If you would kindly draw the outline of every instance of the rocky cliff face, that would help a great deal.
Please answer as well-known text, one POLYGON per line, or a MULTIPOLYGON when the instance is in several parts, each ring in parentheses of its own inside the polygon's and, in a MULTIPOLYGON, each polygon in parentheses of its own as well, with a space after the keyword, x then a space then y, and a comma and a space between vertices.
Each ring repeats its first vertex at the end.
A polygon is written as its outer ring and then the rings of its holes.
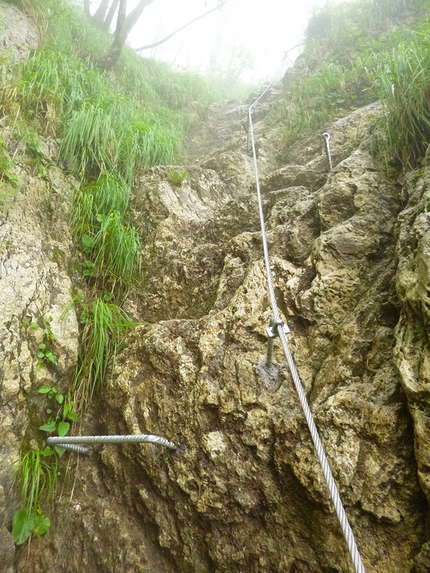
MULTIPOLYGON (((283 369, 276 387, 254 368, 267 352, 265 329, 271 316, 262 252, 252 161, 240 123, 247 111, 243 106, 231 102, 213 105, 189 145, 188 177, 179 188, 168 182, 172 168, 156 168, 137 175, 131 213, 143 240, 142 282, 126 303, 131 318, 151 323, 137 327, 128 337, 106 388, 82 433, 154 433, 171 439, 180 446, 174 453, 150 445, 99 446, 89 458, 68 457, 73 484, 67 484, 52 511, 50 533, 17 552, 13 569, 0 557, 0 571, 39 572, 283 572, 288 573, 347 572, 353 571, 279 342, 275 343, 274 361, 283 369)), ((426 530, 429 492, 429 351, 427 334, 429 273, 428 169, 408 174, 403 185, 387 180, 376 165, 369 150, 369 132, 382 112, 378 103, 362 108, 324 128, 331 133, 334 168, 330 173, 321 137, 303 138, 279 158, 279 132, 265 122, 269 106, 283 98, 282 90, 274 90, 256 112, 256 131, 271 260, 280 312, 291 329, 290 345, 368 573, 427 572, 430 567, 430 552, 426 530)), ((6 493, 0 500, 5 526, 1 537, 12 556, 8 531, 17 500, 12 495, 13 466, 31 419, 26 398, 44 383, 34 365, 37 336, 29 324, 51 317, 60 365, 46 374, 51 384, 67 380, 76 361, 78 330, 74 312, 68 313, 66 327, 60 329, 71 295, 70 261, 71 250, 67 220, 70 185, 55 166, 44 183, 30 174, 22 148, 19 169, 24 183, 19 195, 1 211, 1 305, 2 351, 0 484, 6 493)), ((9 155, 18 143, 3 135, 9 155)))

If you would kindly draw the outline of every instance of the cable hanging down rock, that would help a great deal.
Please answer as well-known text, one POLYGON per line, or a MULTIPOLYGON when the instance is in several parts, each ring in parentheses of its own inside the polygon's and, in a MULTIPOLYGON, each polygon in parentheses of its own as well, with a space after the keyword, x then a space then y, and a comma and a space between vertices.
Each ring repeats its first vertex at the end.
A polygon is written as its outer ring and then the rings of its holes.
MULTIPOLYGON (((311 436, 328 488, 344 536, 347 544, 356 573, 365 573, 360 554, 337 488, 314 421, 300 378, 290 351, 286 334, 289 330, 285 326, 280 317, 273 285, 265 226, 263 206, 260 185, 256 150, 252 118, 253 109, 272 85, 274 77, 271 82, 257 99, 250 106, 248 112, 248 124, 254 163, 255 176, 264 256, 269 294, 273 313, 272 323, 276 329, 281 341, 285 355, 311 436)), ((323 134, 326 145, 330 166, 332 168, 329 143, 330 135, 327 133, 323 134)))

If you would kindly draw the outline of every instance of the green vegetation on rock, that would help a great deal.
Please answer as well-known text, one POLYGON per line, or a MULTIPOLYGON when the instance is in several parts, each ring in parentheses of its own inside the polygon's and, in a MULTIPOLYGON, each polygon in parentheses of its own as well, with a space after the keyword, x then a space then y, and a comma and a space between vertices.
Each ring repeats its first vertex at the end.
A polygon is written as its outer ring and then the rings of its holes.
POLYGON ((430 89, 429 58, 430 20, 428 14, 429 0, 418 0, 410 7, 410 2, 381 0, 370 3, 364 0, 351 3, 329 3, 314 14, 307 27, 307 39, 298 74, 286 80, 285 89, 288 94, 290 102, 288 106, 280 105, 272 111, 272 121, 284 125, 284 144, 287 145, 300 135, 324 131, 326 123, 359 107, 380 99, 387 111, 375 137, 374 151, 388 169, 403 169, 417 165, 425 155, 430 134, 429 127, 429 97, 430 89))

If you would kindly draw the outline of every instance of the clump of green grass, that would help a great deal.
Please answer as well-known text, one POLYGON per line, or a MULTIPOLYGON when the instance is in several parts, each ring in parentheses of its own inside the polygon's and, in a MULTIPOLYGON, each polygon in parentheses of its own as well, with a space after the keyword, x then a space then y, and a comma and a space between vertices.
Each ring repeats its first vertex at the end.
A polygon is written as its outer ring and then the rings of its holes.
POLYGON ((280 123, 283 127, 285 144, 289 143, 300 135, 320 130, 323 124, 335 116, 340 116, 359 106, 377 100, 377 92, 374 82, 377 60, 376 55, 369 51, 347 65, 329 61, 319 70, 305 78, 288 86, 288 105, 283 104, 275 107, 269 116, 269 120, 274 124, 280 123))
POLYGON ((422 22, 418 32, 412 32, 409 25, 402 26, 409 3, 402 0, 380 0, 369 6, 368 2, 360 1, 352 3, 328 4, 317 13, 310 22, 304 56, 306 63, 299 79, 287 85, 289 104, 277 107, 271 113, 271 122, 283 125, 283 141, 286 146, 300 135, 320 131, 327 122, 354 109, 382 98, 387 104, 387 123, 380 135, 378 145, 384 149, 385 160, 391 155, 403 163, 408 161, 405 155, 408 145, 412 147, 411 158, 422 155, 427 123, 425 83, 427 60, 425 45, 428 40, 429 19, 422 17, 430 0, 417 0, 411 17, 422 22), (402 86, 403 78, 412 98, 405 104, 407 98, 402 86), (325 54, 327 60, 321 65, 321 53, 325 54), (399 146, 403 148, 401 159, 397 150, 399 146), (410 133, 410 141, 400 141, 410 133), (420 143, 412 143, 415 136, 420 143), (395 92, 391 93, 394 83, 396 87, 395 92), (413 47, 419 43, 421 48, 413 47))
POLYGON ((93 278, 101 289, 109 288, 113 291, 117 287, 122 289, 135 280, 139 265, 140 249, 140 239, 135 229, 125 223, 124 218, 128 205, 130 194, 130 187, 120 176, 107 172, 103 172, 98 180, 88 185, 82 185, 75 196, 72 212, 71 223, 73 233, 80 242, 80 249, 85 258, 84 269, 84 275, 93 278))
POLYGON ((116 96, 94 103, 87 103, 78 110, 73 112, 65 126, 59 154, 73 170, 79 170, 82 178, 91 178, 104 171, 116 171, 130 184, 138 166, 150 166, 156 164, 166 164, 172 162, 180 147, 180 140, 175 130, 175 122, 168 124, 162 115, 158 119, 152 113, 135 109, 132 100, 123 96, 116 96))
POLYGON ((93 234, 95 229, 99 227, 98 215, 105 217, 109 216, 114 211, 119 212, 122 218, 127 210, 130 197, 130 186, 117 174, 106 171, 101 173, 98 179, 88 184, 82 184, 80 188, 76 193, 74 197, 71 219, 71 225, 73 234, 78 237, 93 234))
POLYGON ((415 13, 418 21, 420 13, 424 13, 429 4, 429 0, 417 0, 413 6, 408 0, 377 0, 371 3, 367 0, 356 0, 352 2, 328 2, 322 7, 317 9, 309 21, 306 33, 308 48, 315 38, 323 52, 327 50, 341 59, 348 57, 358 50, 369 49, 382 50, 395 45, 398 28, 403 24, 406 15, 415 13))
POLYGON ((429 145, 430 135, 430 25, 427 33, 417 37, 417 41, 407 45, 401 44, 393 51, 392 56, 385 64, 379 66, 378 77, 382 99, 386 107, 387 113, 381 125, 381 131, 379 137, 380 152, 386 164, 405 169, 414 168, 426 154, 429 145))
POLYGON ((47 45, 44 49, 36 52, 24 65, 22 79, 20 83, 21 97, 21 105, 29 117, 37 120, 38 127, 42 128, 45 133, 56 133, 62 123, 70 117, 73 112, 80 109, 84 102, 103 100, 111 91, 109 85, 101 73, 90 64, 73 57, 67 53, 60 51, 51 45, 47 45))
POLYGON ((45 133, 60 139, 60 157, 70 168, 83 179, 93 179, 105 170, 116 171, 130 183, 137 168, 172 162, 180 154, 182 131, 179 115, 157 104, 152 111, 144 105, 121 93, 106 79, 106 75, 91 64, 80 60, 67 53, 56 50, 51 44, 43 50, 38 52, 25 64, 20 89, 23 112, 45 133))
POLYGON ((84 314, 86 325, 83 333, 81 363, 76 377, 74 394, 79 404, 89 404, 94 395, 101 390, 105 381, 109 365, 115 358, 122 342, 125 332, 134 325, 123 310, 116 305, 96 297, 84 314))
POLYGON ((13 0, 32 16, 32 18, 37 24, 43 42, 51 42, 59 50, 63 50, 75 56, 80 56, 83 60, 91 54, 96 58, 106 54, 111 42, 111 37, 94 26, 84 13, 81 7, 67 0, 13 0))
POLYGON ((105 217, 99 215, 100 227, 97 233, 92 239, 90 248, 95 255, 94 262, 96 268, 98 272, 103 278, 103 286, 108 287, 111 283, 111 288, 117 286, 128 285, 135 279, 139 264, 140 250, 140 242, 139 237, 135 229, 124 224, 119 211, 114 211, 110 215, 105 217))
POLYGON ((33 534, 40 536, 47 532, 50 526, 50 520, 43 513, 40 506, 42 497, 52 497, 56 488, 58 472, 58 458, 53 449, 47 447, 43 450, 31 450, 24 454, 22 452, 16 474, 21 484, 22 507, 14 516, 12 531, 15 543, 19 545, 23 543, 33 534))

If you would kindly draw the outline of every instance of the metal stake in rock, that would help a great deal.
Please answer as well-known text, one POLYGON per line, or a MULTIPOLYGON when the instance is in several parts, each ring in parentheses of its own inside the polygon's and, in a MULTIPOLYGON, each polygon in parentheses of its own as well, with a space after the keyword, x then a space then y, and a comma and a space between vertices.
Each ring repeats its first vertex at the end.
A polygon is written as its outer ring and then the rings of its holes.
POLYGON ((333 167, 331 155, 330 144, 330 134, 326 132, 322 134, 322 136, 325 142, 326 152, 330 168, 331 171, 333 167))
POLYGON ((283 322, 272 319, 269 326, 266 330, 268 337, 268 343, 266 361, 257 363, 255 367, 257 373, 266 383, 266 384, 272 392, 276 392, 280 387, 282 380, 280 376, 281 372, 281 367, 273 363, 273 353, 274 341, 279 335, 278 328, 281 327, 284 333, 288 334, 290 331, 289 327, 283 322))

